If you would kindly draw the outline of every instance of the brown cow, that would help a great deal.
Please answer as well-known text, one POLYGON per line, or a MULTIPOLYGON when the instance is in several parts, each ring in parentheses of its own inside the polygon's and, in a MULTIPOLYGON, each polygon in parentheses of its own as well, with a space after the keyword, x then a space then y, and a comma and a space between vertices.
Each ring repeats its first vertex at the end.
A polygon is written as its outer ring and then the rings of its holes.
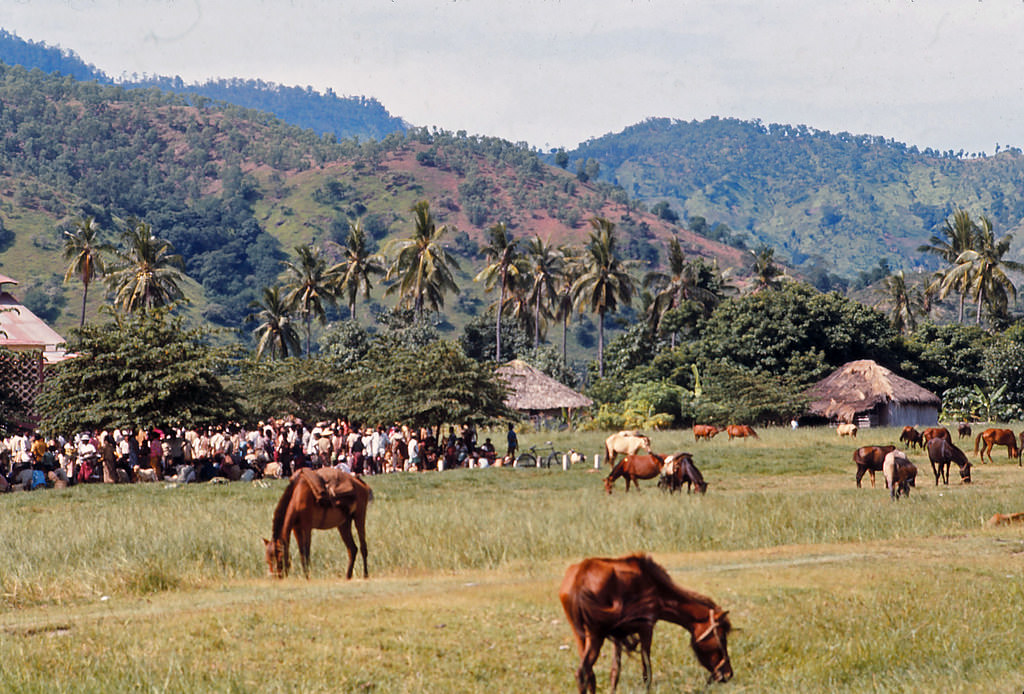
POLYGON ((714 425, 710 425, 694 424, 693 430, 695 441, 702 439, 709 440, 722 431, 714 425))
POLYGON ((861 488, 861 481, 865 473, 869 473, 871 481, 872 488, 875 488, 875 472, 882 471, 885 456, 889 453, 895 450, 895 446, 867 446, 861 447, 855 450, 853 456, 853 460, 857 466, 856 483, 857 487, 861 488))
POLYGON ((952 441, 950 433, 945 427, 932 427, 924 429, 921 433, 922 446, 927 444, 927 442, 933 438, 942 438, 950 442, 952 441))
POLYGON ((1020 465, 1020 450, 1017 446, 1017 439, 1016 435, 1013 431, 1008 429, 991 428, 985 430, 976 437, 975 442, 974 453, 979 453, 979 444, 984 440, 984 446, 981 452, 981 462, 985 463, 985 455, 987 454, 989 458, 989 462, 993 462, 991 454, 992 448, 997 445, 1006 445, 1009 459, 1017 459, 1020 465))
POLYGON ((730 441, 734 438, 742 438, 749 437, 758 438, 757 433, 748 425, 728 425, 726 431, 730 441))

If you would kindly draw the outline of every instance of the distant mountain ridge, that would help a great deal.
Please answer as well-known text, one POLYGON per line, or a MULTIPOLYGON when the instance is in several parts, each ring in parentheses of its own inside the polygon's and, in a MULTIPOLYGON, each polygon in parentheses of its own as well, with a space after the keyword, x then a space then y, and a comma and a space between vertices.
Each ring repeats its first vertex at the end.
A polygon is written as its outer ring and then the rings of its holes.
MULTIPOLYGON (((309 87, 285 86, 259 80, 225 79, 212 79, 200 84, 185 83, 180 77, 144 76, 129 80, 116 80, 117 84, 130 88, 155 88, 181 94, 190 94, 270 113, 296 126, 311 129, 319 135, 330 133, 340 139, 351 137, 381 139, 392 133, 404 133, 410 126, 401 119, 391 115, 378 100, 364 96, 340 97, 330 90, 322 94, 309 87)), ((29 69, 37 68, 47 73, 58 73, 84 81, 96 81, 102 84, 114 84, 115 80, 86 62, 73 51, 23 39, 0 28, 0 61, 12 65, 20 65, 29 69)))
MULTIPOLYGON (((849 277, 885 258, 893 268, 931 268, 936 261, 916 251, 958 206, 991 217, 998 234, 1017 231, 1024 217, 1024 153, 1013 147, 987 157, 966 157, 961 153, 921 150, 881 137, 819 131, 812 128, 719 118, 688 122, 658 118, 585 142, 569 154, 570 164, 596 160, 602 178, 620 184, 628 194, 651 204, 665 200, 686 219, 698 216, 724 221, 733 229, 748 234, 754 244, 763 243, 778 249, 793 265, 806 267, 822 262, 849 277)), ((1010 256, 1020 261, 1023 238, 1017 238, 1010 256)))

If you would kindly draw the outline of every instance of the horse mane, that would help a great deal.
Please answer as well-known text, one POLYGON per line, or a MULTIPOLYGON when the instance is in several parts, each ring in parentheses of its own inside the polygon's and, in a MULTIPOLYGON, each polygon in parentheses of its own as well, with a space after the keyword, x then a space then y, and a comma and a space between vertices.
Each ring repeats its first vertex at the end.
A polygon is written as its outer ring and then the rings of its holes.
POLYGON ((271 538, 276 541, 280 538, 283 528, 286 512, 294 491, 297 477, 293 477, 284 491, 274 511, 271 538))
POLYGON ((655 583, 657 587, 666 592, 677 596, 682 600, 689 602, 696 602, 712 610, 719 609, 718 605, 709 597, 703 595, 678 585, 661 565, 656 562, 648 554, 638 553, 629 556, 643 568, 645 575, 655 583))

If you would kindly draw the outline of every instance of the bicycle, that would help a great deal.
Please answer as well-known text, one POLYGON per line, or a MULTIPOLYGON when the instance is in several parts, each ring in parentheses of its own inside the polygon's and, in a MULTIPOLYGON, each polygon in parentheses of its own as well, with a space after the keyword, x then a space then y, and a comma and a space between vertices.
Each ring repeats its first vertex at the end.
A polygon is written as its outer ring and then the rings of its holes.
POLYGON ((547 441, 544 447, 535 445, 528 448, 528 452, 524 452, 517 456, 514 462, 514 467, 560 467, 562 457, 562 453, 556 450, 553 445, 552 441, 547 441))

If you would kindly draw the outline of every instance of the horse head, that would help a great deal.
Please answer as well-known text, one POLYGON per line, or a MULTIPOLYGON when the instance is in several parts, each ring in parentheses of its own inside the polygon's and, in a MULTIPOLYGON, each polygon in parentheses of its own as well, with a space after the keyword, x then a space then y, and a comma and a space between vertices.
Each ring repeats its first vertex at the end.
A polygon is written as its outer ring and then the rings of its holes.
POLYGON ((716 607, 709 609, 707 624, 700 624, 692 631, 691 645, 701 665, 710 672, 709 682, 727 682, 733 675, 727 648, 727 637, 731 627, 728 617, 728 611, 723 611, 716 607))
POLYGON ((268 567, 268 575, 277 578, 283 578, 287 571, 287 561, 284 552, 283 543, 279 540, 269 540, 263 538, 265 549, 265 557, 268 567))
POLYGON ((963 483, 971 483, 971 465, 968 461, 967 463, 959 467, 959 472, 961 479, 963 483))

